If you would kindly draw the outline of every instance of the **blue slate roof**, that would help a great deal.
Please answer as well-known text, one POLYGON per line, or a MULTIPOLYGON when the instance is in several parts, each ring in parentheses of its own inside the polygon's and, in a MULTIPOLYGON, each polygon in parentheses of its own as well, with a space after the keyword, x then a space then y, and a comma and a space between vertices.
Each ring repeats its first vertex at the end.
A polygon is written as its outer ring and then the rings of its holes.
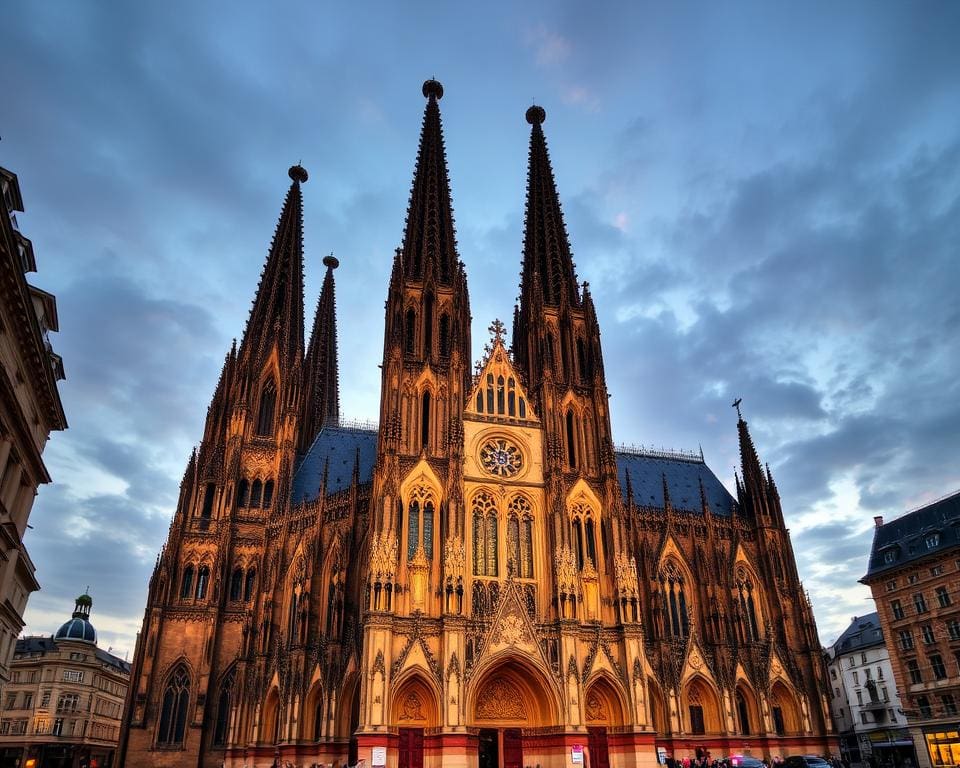
POLYGON ((833 648, 837 653, 883 644, 884 640, 878 613, 874 612, 862 617, 855 617, 849 626, 834 643, 833 648))
POLYGON ((699 458, 661 454, 618 452, 616 456, 618 475, 624 499, 627 495, 626 474, 628 470, 633 491, 634 503, 639 506, 664 507, 663 479, 665 475, 672 505, 675 509, 700 513, 701 509, 699 483, 702 479, 707 500, 713 515, 731 516, 735 502, 732 496, 706 464, 699 458))
POLYGON ((960 491, 950 495, 876 528, 865 580, 879 573, 901 567, 906 564, 960 546, 960 491))
POLYGON ((75 616, 66 622, 59 628, 55 634, 55 639, 60 640, 79 640, 96 644, 97 638, 95 628, 86 618, 75 616))
POLYGON ((319 495, 325 465, 329 459, 329 471, 327 485, 328 494, 349 488, 352 480, 354 466, 359 448, 359 471, 361 484, 371 481, 376 458, 377 438, 378 434, 376 430, 334 426, 327 426, 322 429, 306 454, 302 457, 294 475, 292 497, 294 503, 315 500, 319 495))
MULTIPOLYGON (((18 639, 15 648, 15 656, 26 658, 33 656, 42 656, 57 650, 57 644, 54 636, 26 636, 18 639)), ((103 649, 95 648, 94 653, 96 659, 102 663, 113 667, 127 674, 131 671, 130 663, 103 649)))

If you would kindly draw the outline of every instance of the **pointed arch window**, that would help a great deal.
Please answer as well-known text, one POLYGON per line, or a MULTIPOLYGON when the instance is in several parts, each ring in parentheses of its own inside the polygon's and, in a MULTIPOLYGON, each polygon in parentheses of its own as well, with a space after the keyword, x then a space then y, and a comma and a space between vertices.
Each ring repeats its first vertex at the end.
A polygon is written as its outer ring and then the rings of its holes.
POLYGON ((249 601, 253 595, 256 579, 256 570, 254 569, 247 570, 244 587, 244 601, 249 601))
POLYGON ((406 354, 413 354, 415 345, 416 313, 412 308, 407 311, 405 318, 404 339, 404 349, 406 354))
POLYGON ((754 591, 754 581, 751 575, 745 567, 739 566, 735 575, 735 593, 734 598, 737 605, 742 639, 748 642, 760 641, 759 623, 757 617, 756 601, 754 591))
POLYGON ((587 365, 587 359, 584 341, 581 337, 578 336, 576 342, 579 375, 581 382, 587 382, 589 377, 589 373, 587 365))
MULTIPOLYGON (((509 506, 511 521, 515 521, 516 543, 510 541, 511 548, 515 559, 515 576, 522 578, 533 578, 533 549, 532 545, 533 533, 532 507, 527 499, 520 495, 515 495, 510 501, 509 506)), ((508 540, 512 537, 508 531, 508 540)))
POLYGON ((241 599, 243 592, 243 573, 242 569, 238 567, 233 572, 231 577, 229 597, 230 601, 238 601, 241 599))
POLYGON ((473 526, 473 573, 477 576, 497 576, 498 570, 497 510, 493 498, 487 492, 478 492, 472 502, 473 526))
POLYGON ((574 541, 576 550, 578 567, 581 571, 584 566, 584 554, 583 537, 582 524, 580 519, 576 518, 573 522, 574 541))
POLYGON ((505 382, 503 376, 498 376, 497 381, 497 412, 500 416, 505 414, 505 382))
POLYGON ((205 599, 208 585, 210 572, 209 567, 205 565, 199 568, 197 575, 196 593, 195 594, 197 600, 205 599))
POLYGON ((492 374, 487 374, 486 381, 486 412, 492 415, 495 411, 494 406, 494 378, 492 374))
POLYGON ((668 561, 659 574, 659 588, 665 633, 669 636, 681 638, 687 637, 689 633, 689 620, 685 587, 685 580, 680 570, 673 561, 668 561))
POLYGON ((269 480, 264 484, 262 506, 265 510, 271 508, 273 499, 274 488, 274 484, 273 480, 269 480))
POLYGON ((434 519, 434 506, 432 501, 429 500, 425 502, 423 512, 423 544, 426 556, 431 561, 433 557, 433 541, 434 519))
POLYGON ((568 466, 574 470, 577 466, 577 454, 575 440, 576 426, 575 417, 572 409, 568 409, 565 418, 567 456, 568 466))
POLYGON ((204 520, 209 520, 212 514, 215 490, 215 485, 212 483, 207 483, 205 489, 204 498, 201 513, 201 518, 204 520))
POLYGON ((183 743, 190 696, 190 675, 182 664, 177 666, 169 678, 161 700, 161 711, 157 735, 157 744, 169 746, 179 745, 183 743))
POLYGON ((433 337, 433 320, 434 298, 433 294, 428 291, 425 297, 424 306, 424 327, 423 331, 424 345, 424 351, 423 349, 424 358, 428 359, 432 357, 433 337))
POLYGON ((587 555, 595 568, 597 564, 594 523, 592 517, 587 517, 585 524, 585 534, 587 555))
POLYGON ((231 704, 235 675, 235 668, 231 668, 229 672, 225 675, 220 684, 214 733, 214 744, 221 746, 226 744, 228 735, 231 704))
POLYGON ((484 411, 483 390, 481 389, 477 391, 476 402, 476 406, 477 412, 482 414, 484 411))
POLYGON ((251 489, 249 505, 250 507, 255 509, 261 507, 262 489, 262 482, 258 479, 253 482, 251 489))
POLYGON ((526 405, 524 397, 519 397, 519 418, 526 418, 526 405))
POLYGON ((749 713, 749 709, 745 698, 741 690, 737 688, 736 695, 736 704, 741 734, 747 736, 751 735, 751 731, 749 713))
POLYGON ((181 591, 180 595, 181 599, 187 599, 191 597, 193 590, 194 567, 188 566, 183 573, 181 585, 181 591))
POLYGON ((414 501, 409 505, 408 524, 408 551, 407 553, 408 559, 412 559, 419 543, 420 533, 420 506, 418 501, 414 501))
POLYGON ((249 487, 249 482, 245 479, 241 479, 238 487, 237 498, 237 508, 244 508, 248 506, 249 487))
POLYGON ((261 390, 256 433, 259 436, 270 436, 273 432, 277 392, 275 383, 272 379, 268 379, 263 385, 261 390))
POLYGON ((450 320, 448 315, 444 314, 440 316, 439 327, 439 354, 441 358, 447 358, 450 354, 450 320))
POLYGON ((546 362, 548 367, 553 367, 555 358, 554 343, 554 338, 552 333, 547 333, 545 340, 545 354, 546 362))
POLYGON ((508 380, 508 415, 512 417, 516 415, 516 392, 515 379, 511 377, 508 380))
POLYGON ((425 451, 429 449, 431 406, 431 396, 429 391, 424 391, 422 396, 421 415, 421 448, 425 451))

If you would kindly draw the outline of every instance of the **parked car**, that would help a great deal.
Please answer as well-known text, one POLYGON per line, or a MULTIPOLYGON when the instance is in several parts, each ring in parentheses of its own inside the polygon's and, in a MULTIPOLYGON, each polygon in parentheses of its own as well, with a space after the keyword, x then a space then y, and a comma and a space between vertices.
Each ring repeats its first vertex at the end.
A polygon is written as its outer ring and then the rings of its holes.
POLYGON ((766 764, 761 760, 754 757, 739 755, 731 755, 728 759, 730 765, 734 768, 766 768, 766 764))
POLYGON ((831 768, 830 764, 821 757, 810 755, 794 755, 786 758, 783 763, 783 768, 831 768))

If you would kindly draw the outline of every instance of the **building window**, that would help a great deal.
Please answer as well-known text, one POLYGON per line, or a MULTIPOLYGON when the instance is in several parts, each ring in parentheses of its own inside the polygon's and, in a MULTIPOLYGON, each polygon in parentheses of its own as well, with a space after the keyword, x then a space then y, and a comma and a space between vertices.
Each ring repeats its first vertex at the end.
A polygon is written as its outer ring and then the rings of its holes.
POLYGON ((859 675, 857 671, 853 671, 853 680, 855 685, 859 685, 859 675))
POLYGON ((228 732, 231 700, 232 690, 235 677, 234 672, 235 668, 232 668, 224 678, 221 683, 217 706, 217 711, 214 732, 214 744, 218 745, 222 745, 226 744, 228 732))
POLYGON ((162 703, 157 738, 157 744, 167 746, 173 746, 182 744, 184 736, 189 703, 190 681, 186 668, 181 664, 173 672, 168 682, 162 698, 162 703))
POLYGON ((237 567, 234 571, 231 577, 230 585, 229 598, 232 601, 238 601, 242 598, 243 578, 243 573, 241 569, 237 567))
POLYGON ((887 687, 883 687, 882 686, 881 691, 882 698, 884 702, 888 702, 889 700, 889 695, 887 687))
POLYGON ((40 707, 44 709, 50 708, 49 707, 52 693, 50 689, 43 690, 40 707))
POLYGON ((958 715, 958 709, 955 698, 952 694, 944 694, 940 696, 944 715, 953 716, 958 715))
POLYGON ((565 418, 566 432, 567 454, 568 466, 574 470, 577 466, 577 459, 575 437, 576 428, 575 423, 575 418, 572 410, 568 410, 565 418))
POLYGON ((960 640, 960 620, 956 619, 952 619, 947 622, 947 626, 950 640, 960 640))
POLYGON ((872 670, 868 668, 866 669, 865 670, 865 677, 867 681, 872 680, 872 670))
POLYGON ((929 534, 925 538, 925 544, 927 549, 931 549, 939 545, 940 539, 940 535, 937 531, 929 534))
POLYGON ((923 593, 916 593, 913 597, 915 607, 918 614, 922 614, 928 612, 928 610, 923 593))
POLYGON ((834 690, 835 697, 838 698, 840 697, 840 689, 837 687, 835 687, 834 690))
POLYGON ((883 680, 884 678, 883 671, 883 667, 878 665, 877 670, 877 679, 879 680, 883 680))
POLYGON ((834 680, 837 680, 837 672, 835 668, 831 668, 830 670, 831 674, 831 678, 834 680))
POLYGON ((940 607, 947 607, 951 605, 951 600, 947 589, 944 585, 936 589, 936 596, 940 607))
POLYGON ((856 696, 858 705, 862 706, 863 702, 862 693, 862 691, 858 690, 856 692, 856 696))
POLYGON ((516 495, 509 501, 508 540, 513 566, 513 572, 515 576, 523 578, 533 578, 532 535, 532 509, 527 499, 522 496, 516 495))
POLYGON ((188 599, 192 594, 194 570, 192 566, 188 566, 184 571, 181 584, 181 593, 180 595, 181 599, 188 599))
POLYGON ((941 655, 937 654, 933 654, 929 658, 934 677, 938 680, 946 679, 947 675, 947 671, 941 655))
POLYGON ((894 591, 896 588, 897 584, 896 580, 891 580, 886 583, 886 590, 889 591, 894 591))
POLYGON ((496 576, 498 557, 497 514, 495 503, 489 494, 482 492, 473 497, 473 573, 477 576, 496 576))
POLYGON ((866 711, 861 711, 860 714, 862 724, 867 724, 868 722, 868 715, 866 711))
POLYGON ((84 671, 72 670, 64 670, 62 674, 62 680, 65 682, 70 682, 79 683, 83 681, 84 671))
POLYGON ((919 580, 919 576, 917 573, 913 573, 908 576, 908 583, 910 584, 914 584, 918 582, 919 580))
POLYGON ((933 630, 932 625, 928 624, 921 627, 921 632, 923 640, 923 643, 928 645, 934 643, 935 639, 933 630))
POLYGON ((269 436, 273 431, 277 391, 276 386, 272 379, 269 379, 263 386, 261 390, 256 433, 259 436, 269 436))
POLYGON ((941 575, 943 572, 943 565, 938 565, 930 568, 930 576, 935 577, 941 575))
POLYGON ((896 556, 895 551, 891 549, 884 552, 884 562, 888 564, 894 562, 896 556))
POLYGON ((892 600, 890 606, 895 620, 899 620, 904 618, 904 612, 901 604, 899 600, 892 600))
POLYGON ((775 706, 771 708, 774 724, 774 729, 777 735, 786 735, 785 723, 782 708, 778 706, 775 706))
POLYGON ((56 736, 61 736, 63 732, 63 718, 55 718, 53 727, 52 734, 56 736))
POLYGON ((662 606, 665 629, 668 636, 679 637, 687 637, 689 633, 689 619, 687 609, 684 578, 673 562, 668 562, 659 577, 660 601, 662 606))
POLYGON ((209 569, 207 566, 203 566, 198 570, 196 590, 196 599, 200 600, 205 598, 209 579, 209 569))
POLYGON ((75 712, 79 707, 79 702, 80 698, 78 694, 61 694, 58 699, 57 706, 57 712, 75 712))
POLYGON ((932 709, 928 697, 924 696, 921 696, 916 699, 917 708, 919 709, 921 718, 930 718, 932 715, 932 709))
POLYGON ((865 652, 861 652, 861 663, 866 665, 867 661, 867 656, 865 652))
POLYGON ((244 588, 244 600, 249 601, 252 596, 255 584, 256 576, 256 569, 251 569, 247 571, 244 588))
POLYGON ((922 677, 918 663, 915 659, 911 659, 906 662, 906 664, 911 684, 917 684, 922 682, 922 677))

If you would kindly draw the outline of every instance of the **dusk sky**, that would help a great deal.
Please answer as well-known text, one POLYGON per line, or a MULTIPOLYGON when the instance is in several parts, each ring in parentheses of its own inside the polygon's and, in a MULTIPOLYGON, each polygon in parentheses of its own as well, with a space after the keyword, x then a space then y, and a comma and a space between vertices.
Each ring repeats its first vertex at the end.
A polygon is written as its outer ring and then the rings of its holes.
POLYGON ((580 279, 589 281, 598 309, 616 443, 698 450, 730 490, 738 457, 733 399, 739 396, 762 460, 770 462, 823 642, 832 642, 851 618, 874 610, 863 585, 875 514, 891 518, 960 487, 960 3, 860 3, 283 3, 7 3, 0 26, 0 63, 5 91, 0 110, 0 164, 18 174, 26 208, 19 227, 34 243, 39 271, 30 282, 57 295, 61 331, 52 338, 68 373, 60 388, 70 429, 53 435, 44 456, 55 483, 40 490, 26 539, 43 590, 29 598, 26 634, 49 634, 69 615, 75 597, 89 584, 101 647, 132 654, 154 560, 166 537, 181 478, 232 338, 241 334, 287 187, 287 168, 300 160, 311 176, 304 188, 306 303, 311 318, 328 252, 336 255, 342 409, 346 418, 377 418, 384 301, 393 250, 400 242, 424 104, 420 84, 433 75, 443 83, 442 113, 459 245, 472 296, 474 356, 479 358, 492 318, 510 322, 518 284, 529 129, 523 114, 534 99, 548 114, 544 125, 580 279))

